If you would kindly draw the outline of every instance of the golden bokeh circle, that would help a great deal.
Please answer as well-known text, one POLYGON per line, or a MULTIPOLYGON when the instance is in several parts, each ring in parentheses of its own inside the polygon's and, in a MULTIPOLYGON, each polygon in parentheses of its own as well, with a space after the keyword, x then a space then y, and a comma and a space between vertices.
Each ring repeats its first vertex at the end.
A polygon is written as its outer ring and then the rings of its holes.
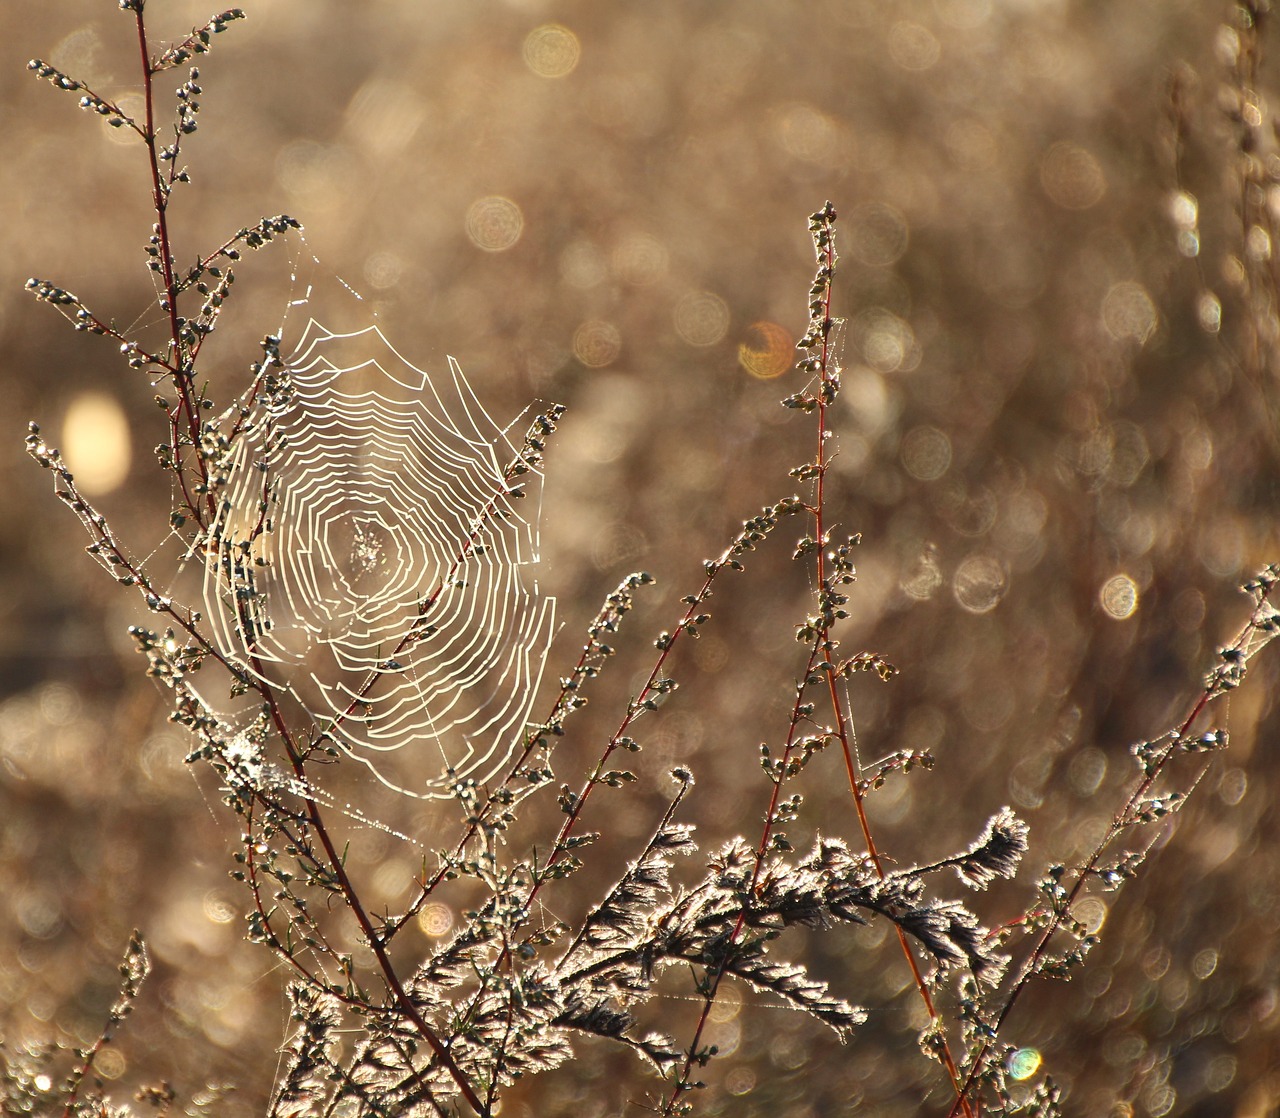
POLYGON ((622 342, 620 331, 611 323, 598 320, 591 320, 581 324, 574 333, 572 344, 573 353, 581 363, 589 368, 602 368, 611 364, 619 355, 622 342))
POLYGON ((1117 574, 1108 580, 1100 590, 1099 601, 1105 613, 1113 619, 1122 620, 1129 618, 1137 609, 1139 597, 1138 587, 1132 578, 1126 574, 1117 574))
POLYGON ((513 200, 502 196, 494 195, 476 199, 467 210, 465 225, 468 237, 478 248, 488 252, 500 252, 511 248, 517 243, 523 231, 524 221, 521 209, 513 200))
POLYGON ((526 36, 522 49, 522 57, 527 67, 538 76, 548 78, 560 78, 568 75, 576 68, 581 56, 581 47, 577 36, 569 29, 559 24, 552 23, 537 27, 526 36))
POLYGON ((673 312, 673 323, 679 336, 690 345, 701 347, 713 345, 723 339, 729 327, 730 315, 727 303, 718 295, 709 291, 692 291, 683 296, 678 302, 673 312))
POLYGON ((785 373, 791 368, 795 351, 792 337, 786 328, 775 322, 764 320, 752 323, 748 330, 761 342, 758 347, 743 341, 738 348, 739 363, 748 374, 759 379, 771 379, 785 373))
POLYGON ((1051 145, 1040 163, 1040 176, 1042 187, 1053 202, 1064 209, 1075 210, 1089 209, 1100 201, 1107 189, 1105 174, 1096 157, 1085 148, 1065 141, 1051 145))

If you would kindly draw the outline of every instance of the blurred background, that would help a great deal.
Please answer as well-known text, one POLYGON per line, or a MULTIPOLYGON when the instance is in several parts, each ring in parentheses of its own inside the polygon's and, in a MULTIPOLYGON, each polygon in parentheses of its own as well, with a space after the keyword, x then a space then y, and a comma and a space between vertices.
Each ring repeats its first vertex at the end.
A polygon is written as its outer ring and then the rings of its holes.
MULTIPOLYGON (((513 416, 535 397, 570 407, 551 449, 543 508, 541 586, 558 596, 562 629, 548 675, 567 669, 603 596, 634 568, 658 577, 558 756, 559 777, 577 783, 653 661, 652 643, 744 518, 795 489, 786 471, 812 455, 812 423, 777 404, 803 384, 790 369, 814 266, 804 219, 828 197, 840 212, 837 311, 848 320, 830 512, 840 531, 864 534, 844 651, 878 651, 902 669, 890 684, 859 680, 852 695, 864 762, 898 749, 931 749, 938 767, 891 782, 870 801, 878 842, 897 865, 930 861, 970 843, 1003 803, 1029 820, 1033 849, 1018 881, 973 900, 992 925, 1020 914, 1044 865, 1089 853, 1137 775, 1128 746, 1176 726, 1249 608, 1237 584, 1280 553, 1272 228, 1280 201, 1265 65, 1233 4, 1195 0, 821 0, 801 5, 734 0, 685 2, 254 0, 202 64, 201 130, 183 148, 193 179, 171 211, 181 262, 266 214, 287 212, 306 224, 306 239, 247 258, 205 367, 215 400, 241 392, 258 340, 305 291, 356 289, 400 353, 430 371, 455 355, 496 417, 513 416)), ((188 1101, 223 1083, 219 1114, 260 1113, 288 1023, 279 968, 242 938, 241 897, 227 875, 238 834, 207 774, 184 765, 185 745, 125 632, 136 607, 83 553, 83 532, 21 447, 27 420, 37 420, 138 555, 163 545, 170 497, 151 450, 166 437, 151 385, 102 340, 78 335, 21 290, 28 275, 51 279, 121 326, 155 319, 142 248, 152 222, 144 150, 24 71, 37 55, 127 107, 140 103, 132 22, 107 0, 10 0, 0 7, 0 379, 0 892, 0 1032, 7 1044, 91 1042, 105 1018, 130 928, 148 935, 157 968, 125 1033, 98 1066, 121 1094, 163 1077, 188 1101)), ((1033 987, 1005 1028, 1068 1089, 1068 1112, 1101 1115, 1267 1115, 1280 1106, 1280 822, 1268 803, 1277 778, 1274 663, 1264 655, 1225 713, 1233 737, 1137 882, 1089 909, 1103 942, 1071 985, 1033 987)), ((675 762, 699 777, 687 809, 708 846, 736 832, 756 837, 767 795, 757 748, 781 742, 801 651, 792 634, 809 609, 807 572, 789 561, 795 524, 716 590, 706 634, 673 661, 682 691, 640 727, 639 790, 602 796, 588 825, 611 831, 557 916, 579 914, 659 817, 675 762)), ((735 990, 718 1010, 702 1114, 945 1114, 945 1080, 915 1049, 922 1012, 892 935, 866 930, 795 936, 779 945, 871 1013, 855 1043, 842 1049, 816 1025, 735 990)), ((584 1044, 585 1060, 510 1094, 507 1114, 619 1115, 655 1085, 631 1056, 584 1044)), ((422 851, 372 829, 353 843, 370 898, 393 907, 409 898, 422 851)), ((856 832, 834 754, 811 766, 795 840, 856 832)), ((371 814, 432 844, 448 816, 367 786, 371 814)), ((149 7, 152 35, 174 40, 213 13, 183 0, 149 7)), ((664 1026, 687 1040, 699 1007, 676 982, 657 1008, 664 1026)), ((456 918, 446 903, 401 945, 407 963, 456 918)))

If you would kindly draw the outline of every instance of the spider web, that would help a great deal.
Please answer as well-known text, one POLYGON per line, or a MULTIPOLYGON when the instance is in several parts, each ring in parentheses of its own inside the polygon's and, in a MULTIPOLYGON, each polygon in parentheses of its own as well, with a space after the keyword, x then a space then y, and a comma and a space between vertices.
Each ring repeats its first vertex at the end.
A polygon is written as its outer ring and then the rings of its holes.
POLYGON ((521 516, 521 505, 536 508, 541 460, 490 418, 452 357, 441 375, 429 375, 400 356, 376 325, 348 333, 332 332, 312 317, 283 367, 239 413, 240 432, 226 461, 218 518, 205 543, 203 598, 215 645, 234 665, 295 700, 306 714, 311 742, 336 746, 365 765, 387 786, 412 796, 444 797, 459 780, 489 781, 521 744, 553 635, 555 599, 540 595, 531 569, 539 560, 536 521, 521 516))

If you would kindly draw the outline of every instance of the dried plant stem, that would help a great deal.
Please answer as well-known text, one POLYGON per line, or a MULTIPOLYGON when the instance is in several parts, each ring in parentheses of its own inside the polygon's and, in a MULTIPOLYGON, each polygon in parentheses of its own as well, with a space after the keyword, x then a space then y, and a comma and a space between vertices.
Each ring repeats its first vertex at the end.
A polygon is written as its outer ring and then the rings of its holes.
MULTIPOLYGON (((1186 791, 1179 796, 1179 804, 1200 784, 1214 760, 1213 754, 1227 746, 1226 730, 1216 730, 1193 736, 1192 729, 1209 707, 1235 689, 1245 678, 1248 662, 1280 633, 1280 614, 1268 599, 1280 579, 1280 571, 1271 566, 1244 586, 1255 598, 1254 610, 1233 641, 1219 652, 1219 661, 1186 715, 1171 732, 1147 745, 1154 747, 1141 755, 1144 772, 1089 857, 1072 871, 1072 882, 1056 896, 1050 910, 1037 913, 1045 920, 1032 950, 1020 968, 991 1025, 990 1037, 978 1048, 956 1104, 949 1111, 952 1118, 983 1072, 995 1038, 1033 977, 1040 973, 1048 955, 1050 942, 1071 920, 1071 910, 1089 882, 1103 874, 1103 859, 1123 832, 1150 820, 1141 810, 1161 777, 1180 753, 1206 751, 1209 755, 1186 784, 1186 791)), ((1154 846, 1155 838, 1141 853, 1139 860, 1154 846)))
POLYGON ((107 1024, 89 1048, 83 1051, 81 1061, 69 1078, 65 1093, 63 1118, 69 1118, 82 1111, 83 1105, 79 1100, 80 1090, 102 1051, 111 1043, 118 1028, 131 1013, 140 988, 150 972, 150 962, 145 943, 140 932, 136 930, 131 935, 124 959, 119 968, 121 980, 119 991, 110 1011, 107 1024))
MULTIPOLYGON (((155 115, 154 78, 162 68, 151 59, 144 12, 145 0, 134 0, 125 6, 133 10, 143 80, 144 122, 139 130, 148 154, 152 199, 156 220, 154 241, 163 293, 161 304, 169 323, 171 355, 160 365, 177 391, 177 402, 167 410, 172 435, 173 470, 181 489, 183 506, 203 532, 217 520, 217 502, 206 456, 200 452, 204 441, 200 415, 202 402, 194 389, 193 367, 203 337, 192 339, 184 335, 184 324, 179 312, 179 286, 174 273, 174 255, 168 214, 170 193, 176 171, 162 172, 162 161, 175 168, 181 134, 175 129, 175 142, 162 159, 155 115), (184 459, 178 449, 184 439, 189 441, 192 453, 184 459), (194 490, 188 479, 195 472, 194 490)), ((379 970, 400 1011, 413 1025, 454 1080, 461 1094, 478 1114, 487 1115, 489 1111, 449 1053, 447 1046, 416 1009, 399 979, 382 938, 367 913, 328 828, 320 805, 308 791, 304 798, 307 826, 320 840, 326 864, 375 959, 379 970)), ((249 664, 257 693, 261 696, 301 789, 310 790, 306 759, 284 717, 278 698, 255 654, 250 649, 249 664)), ((269 932, 269 918, 255 881, 252 887, 259 914, 269 932)), ((278 950, 303 974, 319 982, 297 963, 277 938, 278 950)), ((238 606, 247 632, 253 631, 247 603, 238 606)), ((253 868, 253 833, 247 838, 246 862, 253 868)))
MULTIPOLYGON (((813 518, 813 533, 797 550, 797 557, 813 554, 818 610, 806 625, 810 648, 804 671, 797 684, 786 737, 754 859, 750 882, 725 951, 737 943, 745 925, 748 900, 756 894, 774 838, 784 780, 793 773, 803 725, 812 718, 812 707, 804 701, 809 685, 824 679, 835 722, 828 734, 840 742, 843 760, 868 858, 882 882, 886 875, 865 808, 854 753, 849 712, 840 695, 839 680, 853 670, 874 665, 885 677, 893 671, 878 658, 859 658, 837 665, 831 629, 844 600, 838 588, 854 580, 846 546, 840 549, 835 571, 828 569, 829 531, 825 520, 826 474, 829 467, 827 411, 839 391, 839 368, 834 349, 835 320, 831 312, 832 279, 837 258, 834 231, 836 211, 829 202, 809 220, 819 266, 810 294, 810 327, 799 348, 818 350, 799 365, 816 376, 817 391, 792 397, 788 404, 817 413, 817 448, 814 461, 792 474, 814 480, 813 504, 804 506, 813 518)), ((695 1062, 706 1062, 701 1042, 725 971, 723 966, 711 967, 693 1036, 662 1113, 673 1114, 683 1094, 692 1087, 689 1079, 695 1062)), ((942 1028, 929 988, 903 929, 895 923, 895 931, 930 1019, 940 1057, 966 1116, 972 1116, 972 1107, 961 1091, 961 1077, 942 1028)))
MULTIPOLYGON (((421 1015, 406 991, 387 952, 383 937, 375 928, 346 869, 344 861, 331 836, 318 802, 309 794, 304 797, 308 824, 320 840, 328 869, 332 872, 346 906, 358 923, 364 939, 374 954, 379 971, 400 1010, 413 1025, 454 1080, 464 1098, 477 1114, 488 1116, 489 1108, 480 1098, 449 1052, 443 1040, 421 1015)), ((283 716, 278 699, 269 685, 260 681, 258 689, 267 705, 279 739, 285 747, 294 773, 304 788, 309 788, 305 760, 283 716)), ((261 680, 260 665, 255 660, 252 668, 261 680)), ((246 855, 252 858, 252 849, 246 855)))
POLYGON ((180 445, 179 432, 184 426, 191 445, 200 488, 204 495, 204 516, 197 500, 187 487, 185 471, 178 471, 184 505, 202 529, 216 516, 216 499, 209 484, 208 463, 198 451, 202 444, 199 405, 194 392, 192 370, 195 353, 190 353, 183 340, 173 268, 174 258, 168 220, 169 189, 162 175, 155 114, 154 80, 156 72, 151 60, 144 13, 145 0, 136 0, 134 11, 140 56, 145 114, 143 137, 149 160, 153 203, 164 297, 161 308, 167 312, 170 334, 171 356, 165 367, 178 395, 178 401, 169 412, 175 459, 180 445))
MULTIPOLYGON (((819 307, 810 306, 820 334, 817 403, 817 445, 815 457, 814 499, 812 505, 815 575, 819 596, 830 595, 827 548, 828 532, 826 521, 826 477, 831 462, 826 448, 832 434, 827 423, 828 411, 839 389, 840 370, 832 339, 836 324, 831 311, 832 281, 837 260, 835 245, 835 211, 829 204, 814 217, 822 217, 813 235, 820 262, 818 281, 823 283, 819 307)), ((883 881, 887 874, 870 824, 860 784, 850 713, 841 695, 838 667, 829 655, 824 655, 821 666, 853 804, 867 853, 878 877, 883 881)), ((895 931, 918 992, 929 1016, 931 1033, 936 1038, 937 1050, 966 1118, 974 1112, 961 1087, 961 1077, 926 980, 903 929, 895 923, 895 931)), ((820 602, 816 640, 806 677, 814 669, 817 652, 835 649, 830 626, 836 615, 820 602)))

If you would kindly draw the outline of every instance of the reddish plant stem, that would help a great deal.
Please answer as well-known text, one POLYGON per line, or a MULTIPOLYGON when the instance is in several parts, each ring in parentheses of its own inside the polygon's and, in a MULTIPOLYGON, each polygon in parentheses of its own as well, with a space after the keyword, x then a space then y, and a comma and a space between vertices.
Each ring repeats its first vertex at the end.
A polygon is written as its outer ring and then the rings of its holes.
MULTIPOLYGON (((399 1009, 410 1020, 457 1085, 462 1095, 477 1114, 486 1116, 490 1113, 450 1053, 445 1043, 420 1013, 405 989, 387 953, 385 943, 367 914, 324 820, 319 803, 307 792, 303 797, 308 821, 324 848, 326 861, 337 882, 345 904, 356 920, 367 943, 375 956, 379 970, 399 1009)), ((251 666, 259 681, 257 688, 267 705, 276 731, 285 747, 293 770, 304 789, 309 789, 305 761, 284 718, 273 690, 263 679, 257 656, 250 654, 251 666)))
MULTIPOLYGON (((547 880, 546 872, 561 861, 567 849, 566 843, 580 821, 587 801, 593 789, 598 786, 608 761, 639 716, 648 709, 645 704, 656 692, 656 687, 671 653, 681 637, 689 628, 702 605, 710 595, 712 586, 720 570, 733 561, 734 549, 732 545, 716 562, 709 563, 706 578, 698 592, 690 596, 688 607, 677 625, 664 642, 647 679, 637 696, 629 704, 627 712, 608 742, 571 806, 553 844, 551 852, 540 874, 536 874, 525 900, 526 908, 532 905, 547 880)), ((501 967, 510 963, 510 949, 505 944, 494 966, 501 967)), ((444 873, 443 868, 424 890, 424 896, 439 883, 444 873)), ((469 828, 468 834, 459 846, 459 852, 481 822, 478 818, 469 828)), ((471 999, 474 1007, 482 990, 471 999)), ((533 745, 531 741, 526 747, 525 756, 533 745)))
MULTIPOLYGON (((788 733, 773 785, 760 840, 754 855, 752 873, 745 898, 727 942, 726 952, 736 945, 745 925, 750 897, 756 893, 773 833, 776 814, 785 773, 794 751, 799 727, 805 717, 802 711, 805 684, 800 682, 797 686, 789 723, 788 733)), ((722 966, 715 969, 703 999, 703 1005, 680 1072, 663 1111, 664 1116, 672 1113, 683 1092, 688 1089, 688 1081, 725 971, 722 966)), ((822 640, 819 636, 814 641, 802 679, 808 679, 819 659, 822 640)))
MULTIPOLYGON (((510 785, 535 749, 543 729, 551 724, 567 710, 568 697, 574 693, 567 684, 562 684, 549 717, 533 732, 528 735, 520 753, 499 785, 499 789, 504 789, 510 785)), ((467 846, 492 813, 496 800, 491 796, 478 813, 469 820, 462 836, 454 848, 453 861, 459 859, 467 846)), ((420 894, 403 915, 406 922, 419 911, 447 875, 449 866, 447 861, 428 879, 424 877, 420 884, 420 894)), ((589 643, 584 648, 573 671, 567 679, 576 679, 590 657, 592 649, 589 643)))
MULTIPOLYGON (((420 1013, 405 989, 386 950, 386 941, 374 926, 346 869, 343 858, 332 838, 318 802, 310 792, 305 752, 299 748, 292 731, 286 722, 273 686, 268 682, 261 662, 251 642, 247 642, 246 651, 254 688, 263 699, 301 790, 308 824, 320 841, 328 868, 333 875, 345 904, 355 919, 366 942, 374 954, 378 968, 399 1009, 412 1023, 453 1079, 462 1095, 478 1115, 487 1116, 490 1112, 450 1053, 446 1044, 420 1013)), ((247 635, 254 633, 254 622, 247 602, 238 600, 237 607, 241 631, 247 635)))
MULTIPOLYGON (((1216 690, 1212 683, 1205 686, 1188 713, 1178 726, 1169 744, 1155 760, 1114 818, 1111 826, 1086 861, 1075 870, 1074 880, 1064 899, 1056 905, 1029 956, 1022 966, 993 1025, 993 1031, 998 1033, 1045 957, 1051 940, 1061 929, 1089 879, 1097 870, 1107 850, 1132 819, 1135 808, 1152 789, 1194 723, 1212 702, 1226 692, 1216 690)), ((957 1106, 967 1095, 981 1073, 991 1048, 991 1041, 987 1041, 978 1050, 971 1069, 963 1082, 961 1096, 948 1112, 948 1118, 954 1118, 957 1106)), ((1230 648, 1237 651, 1245 650, 1256 628, 1252 619, 1239 633, 1230 648)), ((1192 787, 1198 784, 1207 769, 1207 764, 1192 782, 1192 787)))
MULTIPOLYGON (((711 586, 721 566, 717 565, 707 576, 702 587, 686 611, 681 621, 660 653, 645 683, 636 698, 631 701, 627 712, 598 759, 594 769, 586 779, 558 833, 542 873, 531 887, 525 901, 526 906, 532 905, 546 880, 546 871, 560 862, 566 850, 565 843, 577 827, 590 794, 599 783, 608 760, 616 750, 634 722, 647 709, 645 704, 655 692, 655 686, 662 675, 664 667, 680 637, 694 617, 699 607, 709 594, 711 586)), ((498 964, 506 958, 504 953, 498 964)))
MULTIPOLYGON (((825 447, 829 436, 826 420, 827 402, 835 396, 837 372, 831 347, 831 279, 836 261, 832 228, 833 210, 824 225, 827 237, 820 256, 825 281, 821 309, 822 336, 819 357, 819 389, 817 393, 818 444, 815 462, 814 504, 809 508, 814 520, 816 594, 819 598, 819 619, 805 671, 797 687, 785 743, 754 862, 748 897, 757 889, 773 833, 783 780, 795 747, 799 725, 803 719, 803 695, 819 663, 828 663, 823 669, 850 787, 868 856, 882 881, 886 875, 868 820, 858 782, 849 729, 849 718, 837 687, 838 671, 830 662, 829 583, 826 563, 825 476, 829 463, 825 447)), ((724 970, 720 967, 713 973, 684 1063, 663 1112, 669 1115, 686 1089, 724 970)), ((937 1012, 925 980, 902 928, 894 927, 931 1021, 937 1022, 937 1012)), ((974 1113, 960 1092, 960 1076, 945 1036, 939 1031, 941 1056, 966 1116, 974 1113)), ((730 945, 736 943, 745 925, 747 909, 744 903, 728 941, 730 945)))
MULTIPOLYGON (((829 234, 823 255, 828 279, 823 295, 819 390, 817 394, 818 430, 814 505, 811 511, 814 518, 814 537, 817 542, 815 565, 819 596, 828 593, 826 561, 825 482, 829 461, 826 451, 828 438, 827 409, 835 394, 827 388, 838 383, 838 372, 832 350, 831 277, 835 267, 834 232, 829 219, 825 227, 829 234)), ((856 761, 850 728, 850 714, 840 696, 837 670, 824 655, 827 666, 823 669, 845 769, 858 823, 868 856, 878 877, 884 881, 886 873, 866 812, 864 795, 859 786, 856 761)), ((961 1087, 961 1077, 944 1031, 938 1027, 938 1014, 929 988, 905 932, 895 924, 900 946, 939 1042, 938 1051, 966 1118, 972 1118, 974 1112, 961 1087)), ((831 646, 829 613, 824 608, 819 611, 818 647, 831 646)))
MULTIPOLYGON (((193 361, 197 348, 187 349, 177 305, 179 292, 173 269, 174 252, 167 214, 169 185, 162 173, 155 112, 155 77, 158 71, 151 61, 144 11, 145 0, 139 0, 133 7, 142 72, 145 121, 141 134, 148 154, 164 310, 167 316, 171 350, 170 359, 154 362, 173 382, 179 400, 167 411, 173 445, 173 470, 182 495, 182 504, 203 531, 216 521, 217 505, 202 452, 201 403, 195 391, 193 361), (190 441, 191 453, 185 463, 178 449, 183 437, 190 441), (198 485, 191 489, 190 474, 194 471, 198 485)), ((320 805, 309 792, 305 758, 285 720, 277 696, 263 674, 260 662, 251 645, 247 650, 255 688, 264 700, 303 794, 306 823, 320 841, 326 864, 373 954, 399 1010, 413 1024, 476 1113, 487 1117, 491 1107, 481 1100, 443 1042, 410 999, 386 951, 385 943, 367 914, 324 820, 320 805)), ((248 866, 256 908, 270 936, 269 915, 262 905, 252 846, 252 819, 250 815, 248 866)), ((207 651, 218 655, 196 631, 193 622, 168 607, 164 610, 207 651)), ((300 964, 283 943, 276 949, 306 980, 321 981, 300 964)), ((240 606, 240 622, 244 632, 252 632, 250 618, 240 606)), ((103 531, 99 543, 109 542, 111 554, 125 560, 103 531)), ((125 565, 146 590, 146 585, 130 563, 125 565)), ((119 339, 118 332, 107 328, 106 333, 119 339)))
POLYGON ((167 313, 172 350, 172 361, 168 369, 179 398, 169 413, 176 467, 179 453, 179 430, 185 425, 204 497, 205 513, 201 512, 199 503, 188 489, 185 471, 176 470, 185 505, 202 528, 212 521, 216 510, 215 498, 208 483, 207 465, 200 451, 202 443, 198 401, 193 390, 193 371, 184 348, 177 304, 177 290, 174 278, 172 245, 167 218, 168 196, 160 165, 155 118, 154 89, 155 70, 150 59, 144 12, 145 3, 141 0, 134 9, 144 87, 145 122, 143 139, 148 153, 164 298, 164 309, 167 313))

